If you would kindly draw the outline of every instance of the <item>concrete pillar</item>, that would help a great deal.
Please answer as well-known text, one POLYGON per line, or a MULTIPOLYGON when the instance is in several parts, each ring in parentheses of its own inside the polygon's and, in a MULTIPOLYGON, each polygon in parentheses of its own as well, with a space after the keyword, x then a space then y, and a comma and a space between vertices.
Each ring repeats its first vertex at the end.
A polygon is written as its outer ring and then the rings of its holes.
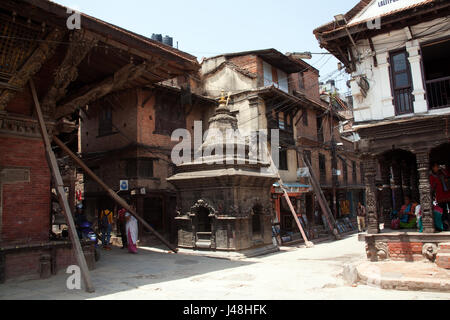
POLYGON ((366 204, 368 220, 368 234, 378 234, 380 231, 378 218, 377 211, 378 213, 377 194, 377 189, 375 184, 375 180, 377 171, 376 167, 377 165, 377 160, 372 157, 364 157, 363 162, 365 175, 366 197, 366 204))
POLYGON ((419 184, 420 202, 422 210, 423 215, 423 219, 424 233, 434 233, 435 231, 433 215, 433 208, 431 194, 431 188, 429 180, 430 171, 430 167, 429 150, 422 150, 417 152, 416 153, 418 170, 419 174, 419 184))
POLYGON ((409 55, 409 59, 411 71, 413 90, 412 94, 413 94, 415 98, 414 105, 414 113, 427 113, 428 109, 427 101, 425 99, 426 90, 425 90, 423 81, 422 64, 422 58, 420 54, 420 46, 418 40, 414 40, 406 42, 406 49, 409 55))
POLYGON ((380 80, 379 84, 381 88, 382 96, 381 95, 382 108, 382 112, 383 118, 395 117, 395 108, 393 103, 393 99, 391 87, 390 72, 390 65, 388 61, 389 53, 382 53, 377 55, 378 63, 378 71, 380 76, 380 80))

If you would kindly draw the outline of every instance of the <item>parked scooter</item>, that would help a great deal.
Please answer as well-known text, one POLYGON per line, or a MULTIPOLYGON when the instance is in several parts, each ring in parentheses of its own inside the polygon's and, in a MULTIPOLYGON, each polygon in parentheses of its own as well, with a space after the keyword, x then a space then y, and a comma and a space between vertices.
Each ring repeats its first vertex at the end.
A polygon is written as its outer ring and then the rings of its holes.
POLYGON ((77 230, 80 240, 87 240, 92 242, 95 246, 95 261, 98 261, 100 258, 100 254, 98 242, 98 238, 97 234, 93 231, 92 225, 89 221, 85 221, 77 225, 77 230))

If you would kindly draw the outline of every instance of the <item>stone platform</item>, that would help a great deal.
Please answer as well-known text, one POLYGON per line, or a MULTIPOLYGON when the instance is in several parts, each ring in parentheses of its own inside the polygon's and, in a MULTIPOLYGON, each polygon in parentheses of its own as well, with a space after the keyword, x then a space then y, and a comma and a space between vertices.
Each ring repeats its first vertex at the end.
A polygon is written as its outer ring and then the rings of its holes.
POLYGON ((354 284, 359 283, 384 289, 390 289, 406 291, 433 291, 450 292, 450 270, 443 269, 438 267, 433 263, 424 261, 411 263, 412 262, 398 262, 390 261, 388 262, 363 262, 355 267, 353 278, 354 284))
POLYGON ((359 234, 358 240, 366 243, 367 258, 373 262, 378 261, 390 260, 395 261, 430 261, 434 262, 438 254, 440 244, 450 243, 450 232, 430 233, 420 233, 415 230, 396 230, 384 229, 378 234, 359 234))
POLYGON ((179 253, 185 255, 199 256, 212 258, 232 260, 238 260, 260 256, 261 256, 280 251, 279 247, 274 245, 269 245, 267 246, 260 247, 234 252, 236 251, 220 251, 198 250, 194 250, 179 248, 179 253))

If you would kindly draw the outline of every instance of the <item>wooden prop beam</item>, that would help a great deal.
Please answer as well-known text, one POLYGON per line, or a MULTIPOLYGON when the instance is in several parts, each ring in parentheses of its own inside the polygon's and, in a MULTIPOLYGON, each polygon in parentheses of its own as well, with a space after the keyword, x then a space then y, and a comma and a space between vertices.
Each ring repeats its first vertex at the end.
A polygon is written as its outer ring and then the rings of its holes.
MULTIPOLYGON (((20 89, 25 87, 27 83, 41 68, 46 61, 53 56, 57 47, 64 36, 64 32, 54 29, 36 49, 17 73, 8 81, 8 85, 12 88, 16 88, 20 89)), ((5 109, 8 104, 15 96, 18 90, 12 90, 8 87, 0 96, 0 111, 5 109)))
POLYGON ((58 107, 56 111, 56 118, 60 118, 74 111, 79 107, 83 107, 90 103, 103 97, 111 93, 112 92, 124 89, 130 82, 134 81, 162 65, 160 62, 150 66, 145 62, 137 66, 131 63, 123 67, 111 76, 97 83, 83 87, 75 94, 71 100, 58 107))
MULTIPOLYGON (((311 248, 314 247, 314 244, 308 240, 300 221, 296 213, 289 196, 286 189, 284 188, 282 179, 281 178, 279 174, 278 173, 280 189, 281 188, 283 190, 284 196, 287 202, 291 212, 293 216, 302 235, 304 241, 307 248, 311 248)), ((272 157, 270 153, 270 151, 268 151, 268 155, 272 165, 272 167, 276 168, 275 164, 272 157)))
POLYGON ((286 190, 283 186, 282 183, 283 183, 281 179, 280 180, 280 185, 283 190, 284 194, 284 196, 289 206, 291 212, 294 218, 301 233, 304 240, 305 244, 307 248, 311 248, 315 245, 313 243, 308 240, 300 221, 296 213, 289 196, 286 190))
POLYGON ((322 211, 327 221, 329 227, 330 233, 334 235, 334 236, 338 241, 341 238, 338 231, 335 226, 336 224, 330 208, 329 207, 326 201, 326 199, 315 175, 313 169, 306 156, 300 154, 308 168, 310 173, 310 180, 322 211))
POLYGON ((85 286, 86 291, 90 293, 96 292, 92 282, 89 271, 76 229, 69 203, 65 194, 64 185, 63 181, 55 155, 52 149, 50 139, 48 135, 47 130, 33 80, 30 78, 30 85, 40 129, 44 142, 47 158, 55 183, 59 201, 69 227, 69 235, 77 262, 81 270, 85 286))
POLYGON ((42 101, 42 109, 52 114, 55 110, 57 102, 66 96, 68 86, 78 78, 78 65, 84 60, 87 55, 98 42, 98 40, 89 35, 90 34, 83 30, 84 31, 75 31, 71 36, 70 44, 67 49, 65 57, 55 73, 54 82, 44 99, 42 101))
POLYGON ((153 228, 141 217, 137 213, 124 199, 117 195, 115 191, 108 186, 94 173, 87 166, 80 158, 76 155, 60 140, 56 137, 54 137, 53 140, 57 145, 75 161, 91 178, 99 184, 118 205, 124 208, 138 220, 142 225, 156 236, 162 242, 170 249, 176 254, 179 250, 171 244, 161 235, 153 228))

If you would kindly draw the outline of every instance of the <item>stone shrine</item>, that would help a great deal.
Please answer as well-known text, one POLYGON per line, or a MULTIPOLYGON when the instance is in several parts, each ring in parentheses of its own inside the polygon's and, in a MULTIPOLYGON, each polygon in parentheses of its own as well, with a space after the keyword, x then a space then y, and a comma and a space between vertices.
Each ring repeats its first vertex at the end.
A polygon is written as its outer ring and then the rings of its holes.
POLYGON ((250 249, 263 248, 273 248, 272 235, 272 224, 273 210, 270 197, 271 187, 279 178, 277 173, 270 170, 272 162, 259 159, 265 157, 253 157, 249 142, 238 134, 234 136, 230 135, 231 130, 237 130, 237 117, 229 110, 227 102, 223 96, 214 116, 209 121, 210 125, 205 141, 201 147, 202 157, 191 162, 182 164, 177 166, 177 174, 168 179, 176 188, 178 193, 178 205, 179 211, 176 219, 178 231, 178 247, 196 250, 206 250, 236 252, 250 249), (226 155, 226 150, 234 150, 234 155, 226 155))

